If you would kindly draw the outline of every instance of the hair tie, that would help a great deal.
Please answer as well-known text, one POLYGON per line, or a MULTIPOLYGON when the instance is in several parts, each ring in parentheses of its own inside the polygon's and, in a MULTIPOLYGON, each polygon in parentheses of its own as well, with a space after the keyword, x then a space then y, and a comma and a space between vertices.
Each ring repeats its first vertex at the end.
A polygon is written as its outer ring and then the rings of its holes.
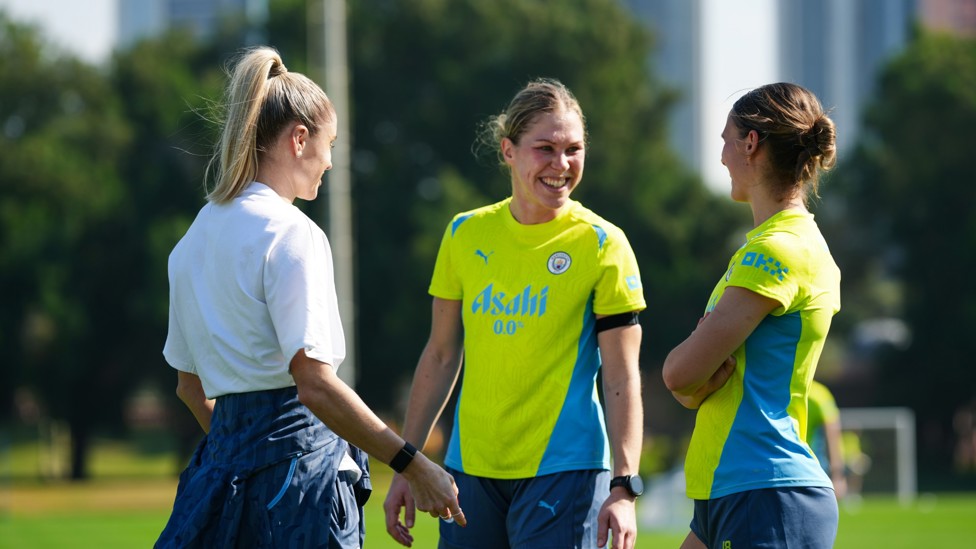
POLYGON ((816 135, 814 135, 812 129, 802 133, 797 136, 797 141, 800 149, 806 152, 811 157, 821 156, 823 154, 821 150, 819 142, 816 135))
POLYGON ((274 61, 269 72, 268 77, 269 79, 287 73, 288 71, 284 64, 279 61, 274 61))

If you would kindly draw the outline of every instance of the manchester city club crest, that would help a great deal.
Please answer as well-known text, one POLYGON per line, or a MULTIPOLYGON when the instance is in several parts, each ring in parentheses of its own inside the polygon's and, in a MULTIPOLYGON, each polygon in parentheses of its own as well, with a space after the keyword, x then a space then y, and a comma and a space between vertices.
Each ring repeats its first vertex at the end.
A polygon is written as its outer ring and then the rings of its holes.
POLYGON ((571 258, 568 253, 559 251, 554 253, 549 257, 547 265, 550 272, 556 275, 562 274, 568 270, 572 262, 571 258))

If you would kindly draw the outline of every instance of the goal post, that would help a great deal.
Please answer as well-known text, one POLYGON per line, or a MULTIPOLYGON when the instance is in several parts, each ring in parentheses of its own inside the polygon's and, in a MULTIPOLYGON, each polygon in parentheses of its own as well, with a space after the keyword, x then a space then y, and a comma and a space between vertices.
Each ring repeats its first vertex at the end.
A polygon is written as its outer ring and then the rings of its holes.
POLYGON ((887 460, 887 468, 894 476, 894 490, 900 503, 909 505, 917 496, 917 474, 915 428, 915 415, 911 409, 904 407, 866 407, 864 408, 840 408, 841 428, 845 433, 859 433, 861 437, 883 435, 883 431, 893 432, 893 443, 885 448, 868 449, 868 455, 873 463, 872 470, 885 469, 884 465, 887 460), (876 451, 875 455, 870 454, 876 451))

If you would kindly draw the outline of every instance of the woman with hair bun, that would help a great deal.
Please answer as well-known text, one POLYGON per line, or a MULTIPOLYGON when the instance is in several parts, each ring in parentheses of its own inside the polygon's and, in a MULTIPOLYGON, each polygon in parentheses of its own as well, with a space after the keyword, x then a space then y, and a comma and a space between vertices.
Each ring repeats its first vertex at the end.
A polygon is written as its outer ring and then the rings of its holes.
POLYGON ((325 233, 292 203, 296 199, 315 200, 324 172, 332 167, 331 149, 337 137, 336 112, 324 91, 307 77, 287 71, 277 51, 263 47, 246 51, 234 65, 226 94, 226 114, 214 159, 216 182, 205 205, 169 257, 170 304, 168 336, 162 353, 178 375, 177 393, 206 433, 180 478, 172 514, 157 542, 156 547, 302 547, 360 548, 365 534, 361 508, 370 492, 368 463, 363 451, 389 464, 408 481, 417 509, 465 523, 452 477, 388 428, 335 373, 346 353, 338 310, 331 252, 325 233))
POLYGON ((795 84, 777 83, 751 90, 734 103, 723 132, 722 162, 730 171, 732 200, 750 204, 754 225, 712 293, 697 329, 668 355, 662 372, 666 386, 682 405, 699 411, 685 463, 687 494, 696 502, 690 531, 682 547, 832 547, 837 532, 838 508, 831 482, 806 441, 808 394, 833 315, 840 309, 840 272, 806 204, 808 194, 816 194, 818 174, 835 163, 835 128, 815 95, 795 84))

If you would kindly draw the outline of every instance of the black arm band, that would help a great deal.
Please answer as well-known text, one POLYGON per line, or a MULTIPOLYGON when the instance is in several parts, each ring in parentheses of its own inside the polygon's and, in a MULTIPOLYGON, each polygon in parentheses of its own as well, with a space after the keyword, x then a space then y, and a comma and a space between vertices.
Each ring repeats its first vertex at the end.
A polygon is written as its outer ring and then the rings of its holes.
POLYGON ((417 451, 415 447, 408 442, 405 441, 404 445, 395 456, 390 463, 390 467, 397 473, 402 473, 405 469, 412 461, 417 451))
POLYGON ((596 332, 599 333, 603 331, 629 325, 634 325, 638 324, 638 311, 631 311, 633 312, 622 313, 603 317, 596 320, 596 332))

